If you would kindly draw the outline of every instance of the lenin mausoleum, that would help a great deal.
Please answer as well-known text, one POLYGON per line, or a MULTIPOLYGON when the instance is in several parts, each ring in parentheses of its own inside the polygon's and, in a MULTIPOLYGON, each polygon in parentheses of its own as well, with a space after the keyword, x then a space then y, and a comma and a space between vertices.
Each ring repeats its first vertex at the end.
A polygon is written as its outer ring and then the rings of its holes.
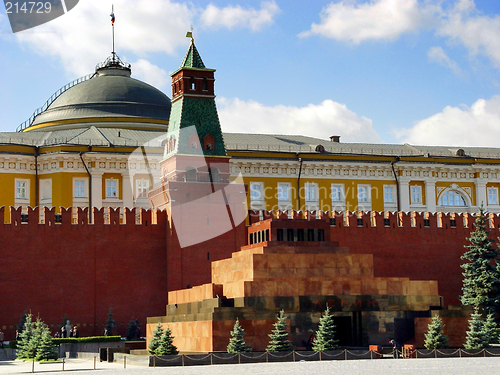
POLYGON ((500 149, 435 147, 410 145, 343 143, 337 135, 325 134, 324 139, 288 134, 223 133, 215 103, 215 70, 206 67, 192 40, 180 67, 172 73, 171 98, 155 88, 131 77, 132 68, 114 53, 96 68, 94 73, 63 86, 15 132, 0 133, 0 232, 2 241, 0 326, 9 340, 15 337, 16 326, 25 311, 41 317, 55 333, 65 317, 78 326, 82 335, 101 335, 110 310, 117 324, 117 333, 124 335, 129 321, 139 319, 143 334, 150 335, 158 321, 171 328, 180 351, 201 352, 225 350, 233 324, 238 317, 254 350, 264 350, 278 310, 285 310, 295 348, 305 347, 327 305, 332 309, 341 346, 383 345, 391 338, 422 346, 422 335, 431 316, 438 313, 445 318, 452 345, 462 345, 467 315, 460 307, 462 281, 460 257, 481 203, 490 214, 491 237, 499 236, 500 149))

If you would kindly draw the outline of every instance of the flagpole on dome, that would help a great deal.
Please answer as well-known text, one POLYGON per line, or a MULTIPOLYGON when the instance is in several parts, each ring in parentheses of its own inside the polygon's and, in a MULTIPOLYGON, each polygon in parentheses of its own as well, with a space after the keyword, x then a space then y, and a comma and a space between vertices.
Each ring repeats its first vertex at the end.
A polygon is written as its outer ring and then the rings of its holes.
POLYGON ((114 12, 114 6, 112 3, 112 13, 110 14, 111 18, 112 34, 112 50, 113 62, 115 59, 115 45, 114 28, 115 17, 114 12))

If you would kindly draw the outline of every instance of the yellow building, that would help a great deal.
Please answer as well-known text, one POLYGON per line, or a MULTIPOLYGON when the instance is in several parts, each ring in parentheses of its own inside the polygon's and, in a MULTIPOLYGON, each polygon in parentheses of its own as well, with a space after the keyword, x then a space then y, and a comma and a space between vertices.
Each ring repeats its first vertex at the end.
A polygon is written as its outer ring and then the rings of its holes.
POLYGON ((402 145, 341 143, 339 136, 332 136, 329 141, 304 136, 235 134, 224 134, 227 149, 230 156, 233 175, 242 174, 245 182, 249 187, 248 204, 251 209, 281 210, 292 209, 352 211, 384 211, 475 212, 482 203, 490 212, 500 212, 499 200, 500 174, 500 149, 486 148, 458 148, 402 145))
MULTIPOLYGON (((131 78, 131 66, 124 63, 113 53, 107 60, 96 67, 95 73, 67 85, 54 94, 17 132, 0 133, 0 206, 111 207, 150 207, 147 197, 150 189, 161 183, 159 163, 163 158, 171 106, 169 97, 152 86, 131 78)), ((490 212, 499 212, 500 162, 500 148, 459 148, 400 145, 341 143, 339 135, 321 139, 297 135, 267 135, 223 133, 225 148, 230 159, 231 175, 233 179, 241 175, 248 188, 247 204, 250 209, 283 210, 291 209, 369 211, 433 211, 475 212, 482 203, 490 212)))

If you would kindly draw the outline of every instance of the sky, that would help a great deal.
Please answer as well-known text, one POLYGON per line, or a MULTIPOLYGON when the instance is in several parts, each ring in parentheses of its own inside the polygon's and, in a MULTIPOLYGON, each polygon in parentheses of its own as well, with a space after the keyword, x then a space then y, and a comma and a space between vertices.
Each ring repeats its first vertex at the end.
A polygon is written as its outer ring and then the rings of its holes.
POLYGON ((182 2, 173 0, 81 0, 74 8, 59 18, 28 30, 12 33, 4 6, 0 5, 0 132, 13 131, 62 86, 80 77, 94 72, 95 65, 105 60, 112 50, 110 13, 113 4, 115 17, 115 48, 119 58, 132 64, 132 76, 153 85, 171 97, 170 74, 178 68, 190 44, 186 34, 192 27, 196 46, 206 66, 215 69, 217 105, 223 131, 293 135, 298 134, 327 139, 332 135, 341 135, 341 142, 386 143, 426 145, 500 147, 500 0, 345 0, 341 1, 297 0, 236 1, 224 0, 182 2))

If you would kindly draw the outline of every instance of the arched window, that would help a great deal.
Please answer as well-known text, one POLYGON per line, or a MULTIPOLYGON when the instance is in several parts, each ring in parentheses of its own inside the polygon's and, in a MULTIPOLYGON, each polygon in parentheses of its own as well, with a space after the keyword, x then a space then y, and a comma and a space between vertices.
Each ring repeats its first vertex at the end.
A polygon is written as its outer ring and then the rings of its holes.
POLYGON ((191 90, 195 90, 196 86, 195 81, 195 77, 193 76, 191 77, 190 78, 190 88, 191 90))
POLYGON ((202 89, 205 91, 209 90, 208 89, 208 81, 206 77, 203 77, 202 85, 202 89))
POLYGON ((185 178, 186 182, 196 182, 197 180, 197 171, 195 167, 189 166, 186 169, 185 174, 185 178))
POLYGON ((464 207, 468 206, 464 198, 459 192, 453 190, 449 190, 442 193, 439 199, 438 204, 442 206, 447 206, 464 207))

